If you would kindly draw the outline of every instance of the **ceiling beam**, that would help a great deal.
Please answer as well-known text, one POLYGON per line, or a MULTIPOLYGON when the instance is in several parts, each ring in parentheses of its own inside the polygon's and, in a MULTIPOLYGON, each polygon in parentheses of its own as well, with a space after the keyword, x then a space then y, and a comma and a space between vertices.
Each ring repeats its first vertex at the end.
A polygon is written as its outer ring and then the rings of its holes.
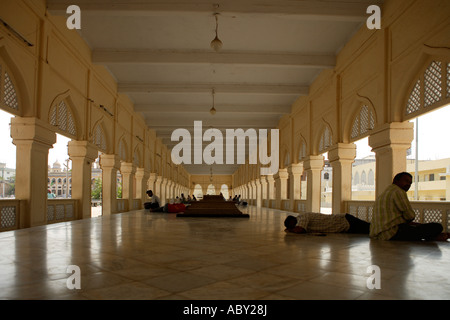
MULTIPOLYGON (((199 12, 212 13, 217 12, 223 14, 261 14, 284 15, 295 15, 305 17, 309 19, 323 19, 324 17, 341 21, 362 21, 367 18, 366 11, 369 5, 380 5, 384 2, 380 0, 368 0, 356 2, 330 0, 326 1, 304 0, 300 1, 280 0, 276 1, 266 0, 230 0, 224 1, 218 0, 213 2, 196 0, 148 0, 144 2, 133 2, 126 0, 77 0, 76 3, 81 9, 84 14, 109 15, 148 15, 154 12, 199 12), (219 4, 218 9, 214 4, 219 4)), ((47 0, 47 7, 50 13, 54 14, 65 15, 68 6, 75 3, 71 0, 47 0)))
POLYGON ((230 84, 163 84, 159 83, 123 82, 118 84, 118 93, 210 93, 214 87, 215 93, 244 93, 273 94, 290 94, 298 96, 301 95, 307 95, 309 92, 309 86, 305 85, 268 85, 230 84))
MULTIPOLYGON (((215 108, 221 114, 235 113, 242 114, 254 114, 254 113, 271 115, 282 114, 289 114, 291 111, 291 106, 287 105, 217 105, 216 103, 215 108)), ((149 113, 154 114, 169 113, 173 114, 187 113, 191 114, 198 113, 204 113, 209 111, 212 105, 164 105, 142 104, 138 104, 134 106, 135 112, 149 113)))
MULTIPOLYGON (((250 128, 257 129, 276 129, 277 124, 274 125, 273 121, 261 121, 249 122, 248 119, 243 121, 239 121, 239 119, 230 119, 226 121, 221 120, 220 123, 212 123, 214 122, 209 120, 207 124, 204 120, 202 124, 202 129, 206 130, 211 128, 218 129, 222 131, 226 129, 243 129, 244 131, 250 128)), ((155 121, 153 122, 151 118, 146 121, 147 126, 151 129, 155 130, 157 133, 170 132, 170 135, 175 129, 182 128, 186 129, 189 131, 193 130, 194 122, 187 123, 182 119, 175 119, 167 123, 161 124, 157 124, 161 122, 155 121)))
POLYGON ((304 54, 282 53, 261 53, 239 52, 224 52, 190 51, 143 50, 114 50, 98 49, 93 51, 92 61, 97 64, 135 64, 170 63, 191 64, 195 63, 234 64, 260 65, 275 66, 289 66, 307 68, 317 68, 321 69, 328 68, 334 68, 336 64, 336 57, 332 54, 304 54))

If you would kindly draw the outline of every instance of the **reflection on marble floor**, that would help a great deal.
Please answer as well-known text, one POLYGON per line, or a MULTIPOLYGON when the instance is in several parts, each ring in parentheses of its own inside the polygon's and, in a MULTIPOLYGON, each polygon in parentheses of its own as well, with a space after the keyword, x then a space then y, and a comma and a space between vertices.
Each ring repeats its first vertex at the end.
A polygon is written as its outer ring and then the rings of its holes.
POLYGON ((250 207, 244 211, 250 214, 250 219, 222 218, 178 218, 173 214, 150 213, 143 210, 128 213, 0 233, 0 299, 168 299, 246 300, 347 299, 450 299, 450 281, 448 275, 450 256, 450 242, 419 243, 371 241, 365 236, 341 234, 330 234, 324 237, 288 234, 283 231, 283 222, 288 212, 263 208, 250 207), (379 265, 381 273, 381 289, 367 289, 367 281, 371 274, 366 269, 372 265, 379 265), (66 272, 69 264, 80 267, 80 289, 68 290, 67 280, 72 274, 66 272))

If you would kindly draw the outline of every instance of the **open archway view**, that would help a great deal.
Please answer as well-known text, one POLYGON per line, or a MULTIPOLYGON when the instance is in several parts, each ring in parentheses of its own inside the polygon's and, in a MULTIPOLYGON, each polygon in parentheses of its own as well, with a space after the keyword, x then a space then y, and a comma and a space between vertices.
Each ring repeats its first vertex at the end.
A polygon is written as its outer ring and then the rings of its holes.
POLYGON ((0 198, 5 199, 15 199, 15 192, 16 162, 16 148, 12 141, 10 134, 10 125, 11 119, 13 115, 7 112, 0 109, 0 151, 1 149, 0 158, 0 177, 1 181, 0 192, 0 198))

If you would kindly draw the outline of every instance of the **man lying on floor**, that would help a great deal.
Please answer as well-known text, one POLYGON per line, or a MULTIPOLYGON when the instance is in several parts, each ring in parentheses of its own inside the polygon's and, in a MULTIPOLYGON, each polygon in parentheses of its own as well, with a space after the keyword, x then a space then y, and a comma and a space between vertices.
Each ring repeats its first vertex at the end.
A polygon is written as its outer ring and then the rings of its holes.
POLYGON ((293 233, 342 233, 365 234, 369 234, 370 227, 370 223, 361 220, 349 214, 335 214, 329 215, 318 213, 313 213, 307 212, 305 213, 301 213, 296 217, 291 215, 286 218, 284 222, 286 232, 293 233))

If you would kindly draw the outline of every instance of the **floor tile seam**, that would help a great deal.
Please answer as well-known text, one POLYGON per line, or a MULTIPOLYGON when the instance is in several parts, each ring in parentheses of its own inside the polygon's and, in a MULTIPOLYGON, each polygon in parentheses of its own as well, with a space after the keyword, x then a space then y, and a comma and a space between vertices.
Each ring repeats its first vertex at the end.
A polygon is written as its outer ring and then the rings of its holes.
MULTIPOLYGON (((358 296, 353 299, 354 300, 368 292, 360 289, 354 288, 348 288, 333 284, 320 282, 314 282, 310 280, 312 279, 308 279, 300 283, 290 287, 291 288, 295 287, 297 285, 307 284, 316 285, 320 285, 336 289, 348 290, 352 290, 354 292, 359 292, 358 296)), ((282 294, 279 292, 287 290, 290 288, 287 289, 282 289, 278 291, 277 290, 278 294, 282 294)), ((342 299, 326 299, 329 300, 344 300, 342 299)))
MULTIPOLYGON (((138 281, 129 281, 131 282, 115 284, 110 286, 104 287, 94 288, 87 290, 83 292, 79 292, 79 294, 83 295, 86 299, 93 300, 98 300, 97 298, 93 298, 89 296, 89 294, 94 295, 92 294, 99 291, 103 291, 106 289, 110 289, 119 288, 125 285, 129 285, 138 284, 142 286, 147 287, 151 290, 164 291, 164 292, 163 296, 167 296, 171 294, 169 291, 149 285, 145 283, 138 281), (164 294, 167 293, 169 294, 164 294)), ((128 300, 130 299, 119 298, 117 299, 107 299, 110 300, 128 300)), ((132 299, 130 300, 136 300, 136 298, 132 299)), ((147 300, 151 300, 149 299, 144 299, 147 300)))
MULTIPOLYGON (((219 282, 217 279, 208 278, 209 277, 204 277, 202 278, 206 278, 209 280, 211 280, 211 282, 204 284, 199 284, 197 287, 196 285, 192 286, 188 289, 176 290, 170 290, 161 286, 156 285, 158 284, 149 284, 149 286, 155 287, 155 288, 169 292, 172 294, 180 294, 181 292, 185 292, 191 290, 197 289, 206 286, 219 282)), ((151 280, 151 278, 150 277, 149 279, 144 280, 142 281, 151 280)))
MULTIPOLYGON (((302 279, 302 280, 294 278, 288 276, 284 276, 284 277, 289 278, 292 282, 288 285, 287 285, 282 288, 276 289, 272 289, 269 287, 263 287, 255 285, 256 286, 250 285, 246 285, 245 287, 256 289, 259 289, 265 291, 269 291, 271 295, 272 294, 275 294, 280 291, 290 288, 305 282, 309 280, 305 279, 302 279)), ((229 279, 225 280, 227 282, 234 279, 229 279)), ((236 283, 231 282, 234 284, 236 283)))
MULTIPOLYGON (((211 286, 219 283, 220 284, 226 284, 234 288, 235 286, 236 288, 237 284, 224 279, 217 281, 213 283, 208 284, 195 288, 187 290, 177 293, 177 295, 181 295, 182 296, 187 298, 185 299, 191 299, 193 298, 189 296, 185 294, 192 290, 196 290, 211 286)), ((248 286, 243 286, 239 287, 240 290, 247 289, 248 289, 252 291, 256 290, 260 292, 265 292, 267 291, 265 290, 259 289, 248 286)), ((212 300, 216 300, 220 301, 227 300, 242 300, 239 298, 234 296, 232 297, 226 297, 219 299, 210 299, 212 300)), ((263 295, 266 296, 271 294, 273 293, 266 292, 269 294, 263 295)), ((255 299, 255 300, 259 300, 263 297, 255 299)), ((205 299, 200 299, 203 300, 205 299)), ((248 299, 243 299, 246 300, 248 299)))

